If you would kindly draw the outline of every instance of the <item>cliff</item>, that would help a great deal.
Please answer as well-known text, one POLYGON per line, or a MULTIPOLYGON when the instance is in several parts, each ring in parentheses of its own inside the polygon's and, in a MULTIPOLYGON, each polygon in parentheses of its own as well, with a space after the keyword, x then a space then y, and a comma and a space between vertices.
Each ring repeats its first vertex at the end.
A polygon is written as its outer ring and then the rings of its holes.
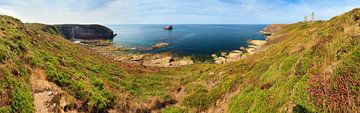
POLYGON ((271 24, 269 25, 260 32, 267 35, 270 35, 279 31, 283 28, 287 26, 287 24, 271 24))
POLYGON ((100 25, 95 25, 97 24, 91 25, 87 25, 69 24, 66 24, 62 25, 53 25, 56 29, 56 31, 66 38, 69 39, 113 39, 116 35, 112 30, 104 26, 100 25))

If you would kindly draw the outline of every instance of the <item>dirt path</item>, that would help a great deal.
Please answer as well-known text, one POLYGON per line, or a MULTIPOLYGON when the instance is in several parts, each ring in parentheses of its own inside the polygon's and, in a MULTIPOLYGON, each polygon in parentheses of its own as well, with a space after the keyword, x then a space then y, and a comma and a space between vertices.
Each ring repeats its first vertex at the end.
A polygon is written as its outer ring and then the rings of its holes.
POLYGON ((179 87, 177 91, 174 95, 174 99, 177 101, 179 101, 182 95, 183 96, 185 92, 185 87, 184 86, 180 86, 180 89, 179 87))
POLYGON ((46 102, 52 98, 50 96, 48 92, 46 91, 51 89, 51 84, 46 81, 46 76, 44 72, 44 70, 36 69, 31 71, 33 72, 32 73, 30 77, 30 82, 31 88, 32 86, 34 100, 35 110, 36 113, 50 113, 47 111, 49 111, 46 105, 46 102))
POLYGON ((55 110, 58 113, 62 113, 64 112, 63 109, 53 109, 56 108, 54 107, 59 108, 59 106, 65 106, 66 104, 65 100, 65 96, 58 96, 66 93, 60 89, 57 85, 53 83, 48 81, 46 78, 45 71, 41 69, 33 69, 30 78, 30 84, 32 89, 34 101, 35 113, 54 113, 55 110), (57 105, 52 101, 54 101, 54 97, 58 97, 56 96, 61 97, 58 103, 61 105, 57 105))

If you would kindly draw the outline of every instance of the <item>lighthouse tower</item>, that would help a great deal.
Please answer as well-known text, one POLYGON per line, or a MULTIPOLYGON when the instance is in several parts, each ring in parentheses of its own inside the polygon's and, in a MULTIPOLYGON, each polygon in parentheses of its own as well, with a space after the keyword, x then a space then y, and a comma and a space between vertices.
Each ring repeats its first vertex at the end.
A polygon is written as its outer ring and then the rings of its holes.
POLYGON ((315 16, 314 12, 312 12, 311 17, 311 22, 314 22, 315 20, 315 16))

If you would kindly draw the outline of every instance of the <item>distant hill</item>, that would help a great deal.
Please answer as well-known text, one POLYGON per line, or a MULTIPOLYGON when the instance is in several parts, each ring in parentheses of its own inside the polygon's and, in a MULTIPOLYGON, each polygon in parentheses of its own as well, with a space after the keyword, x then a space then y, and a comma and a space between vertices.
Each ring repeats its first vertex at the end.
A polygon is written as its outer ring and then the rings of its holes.
POLYGON ((262 51, 236 62, 222 65, 212 64, 196 64, 178 68, 166 68, 146 67, 116 62, 98 55, 86 49, 67 40, 59 34, 50 30, 45 30, 38 24, 24 24, 17 19, 7 16, 0 16, 0 112, 18 112, 27 113, 49 109, 56 112, 65 111, 98 112, 155 112, 176 113, 211 112, 215 113, 226 112, 232 113, 255 112, 263 113, 268 112, 356 112, 360 110, 360 9, 353 10, 327 21, 303 22, 288 25, 271 36, 267 43, 262 47, 262 51), (45 100, 54 107, 44 105, 45 100), (48 101, 45 97, 51 97, 48 101))

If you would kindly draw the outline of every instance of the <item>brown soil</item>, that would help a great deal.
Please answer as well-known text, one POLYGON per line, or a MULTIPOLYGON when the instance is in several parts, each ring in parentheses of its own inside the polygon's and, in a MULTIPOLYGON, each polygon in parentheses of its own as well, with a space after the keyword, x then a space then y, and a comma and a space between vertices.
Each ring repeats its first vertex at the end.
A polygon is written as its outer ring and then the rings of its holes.
MULTIPOLYGON (((63 108, 66 104, 65 98, 66 98, 65 94, 67 94, 65 92, 61 90, 58 86, 53 83, 48 81, 45 74, 44 70, 40 69, 33 69, 30 78, 30 84, 32 88, 33 96, 34 99, 35 113, 64 113, 63 108), (58 99, 55 98, 60 98, 58 99)), ((76 111, 70 111, 67 113, 76 113, 76 111)))

